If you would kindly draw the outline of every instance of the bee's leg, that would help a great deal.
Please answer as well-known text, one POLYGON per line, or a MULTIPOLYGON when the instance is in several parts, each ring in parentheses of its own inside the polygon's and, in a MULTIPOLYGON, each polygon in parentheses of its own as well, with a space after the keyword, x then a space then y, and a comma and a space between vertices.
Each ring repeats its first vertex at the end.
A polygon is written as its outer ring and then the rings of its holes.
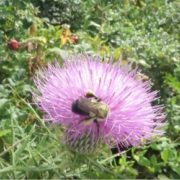
POLYGON ((89 124, 93 123, 94 119, 92 118, 88 118, 90 117, 87 118, 82 120, 81 123, 82 121, 84 125, 91 125, 89 124))
POLYGON ((95 124, 96 123, 97 128, 97 132, 98 138, 100 134, 99 130, 100 132, 100 125, 96 117, 94 120, 95 124))

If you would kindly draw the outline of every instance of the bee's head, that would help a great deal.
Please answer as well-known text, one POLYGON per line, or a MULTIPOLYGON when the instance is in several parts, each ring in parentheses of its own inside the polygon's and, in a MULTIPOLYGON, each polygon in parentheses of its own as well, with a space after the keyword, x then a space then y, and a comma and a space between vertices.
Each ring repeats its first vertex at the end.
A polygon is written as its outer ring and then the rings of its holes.
POLYGON ((104 119, 106 119, 110 111, 109 106, 105 103, 101 101, 102 102, 97 103, 99 104, 98 107, 98 114, 99 118, 104 119))

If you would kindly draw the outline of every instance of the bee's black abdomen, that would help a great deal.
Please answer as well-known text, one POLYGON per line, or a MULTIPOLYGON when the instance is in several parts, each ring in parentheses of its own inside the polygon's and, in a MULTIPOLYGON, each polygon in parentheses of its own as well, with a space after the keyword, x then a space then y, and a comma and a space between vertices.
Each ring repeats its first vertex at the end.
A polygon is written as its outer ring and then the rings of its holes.
POLYGON ((73 102, 72 107, 72 112, 73 112, 77 114, 88 116, 89 114, 89 113, 82 110, 81 109, 79 105, 79 100, 77 100, 73 102))

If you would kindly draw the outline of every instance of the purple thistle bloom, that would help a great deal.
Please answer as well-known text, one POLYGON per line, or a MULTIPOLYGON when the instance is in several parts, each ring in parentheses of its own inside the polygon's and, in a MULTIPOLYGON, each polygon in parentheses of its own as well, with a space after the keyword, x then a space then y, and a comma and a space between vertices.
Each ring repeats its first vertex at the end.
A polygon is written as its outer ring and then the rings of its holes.
POLYGON ((150 81, 143 82, 141 78, 137 78, 138 70, 131 70, 130 65, 120 66, 120 62, 113 64, 113 59, 110 63, 100 62, 100 57, 91 57, 86 55, 86 58, 80 57, 75 57, 70 60, 65 60, 64 67, 60 67, 57 62, 54 66, 48 63, 48 68, 41 70, 35 79, 35 83, 41 95, 33 94, 34 100, 41 110, 45 112, 44 120, 60 124, 65 125, 66 129, 65 135, 68 142, 72 147, 76 144, 82 145, 90 143, 92 145, 96 144, 99 140, 103 141, 110 146, 112 145, 129 146, 129 145, 136 146, 142 144, 142 139, 149 140, 151 137, 164 134, 159 128, 165 124, 162 122, 165 118, 163 111, 162 113, 163 106, 156 105, 152 107, 152 102, 158 99, 157 95, 157 91, 151 91, 150 81), (96 99, 93 97, 87 98, 86 96, 89 90, 102 102, 104 106, 109 108, 108 113, 103 119, 99 120, 99 116, 94 118, 89 121, 87 119, 94 116, 83 115, 72 111, 72 104, 82 98, 89 99, 90 101, 96 99), (83 139, 85 136, 86 142, 82 142, 78 139, 83 139))

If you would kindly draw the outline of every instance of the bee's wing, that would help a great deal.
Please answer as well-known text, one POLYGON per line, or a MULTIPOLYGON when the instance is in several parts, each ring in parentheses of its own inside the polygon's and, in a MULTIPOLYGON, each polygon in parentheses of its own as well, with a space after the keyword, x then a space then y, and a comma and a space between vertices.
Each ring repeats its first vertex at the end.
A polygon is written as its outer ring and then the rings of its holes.
POLYGON ((86 98, 82 98, 81 100, 80 98, 79 104, 79 108, 85 112, 90 113, 91 112, 95 114, 96 115, 98 111, 97 107, 98 109, 98 103, 96 102, 92 102, 90 99, 86 98))

